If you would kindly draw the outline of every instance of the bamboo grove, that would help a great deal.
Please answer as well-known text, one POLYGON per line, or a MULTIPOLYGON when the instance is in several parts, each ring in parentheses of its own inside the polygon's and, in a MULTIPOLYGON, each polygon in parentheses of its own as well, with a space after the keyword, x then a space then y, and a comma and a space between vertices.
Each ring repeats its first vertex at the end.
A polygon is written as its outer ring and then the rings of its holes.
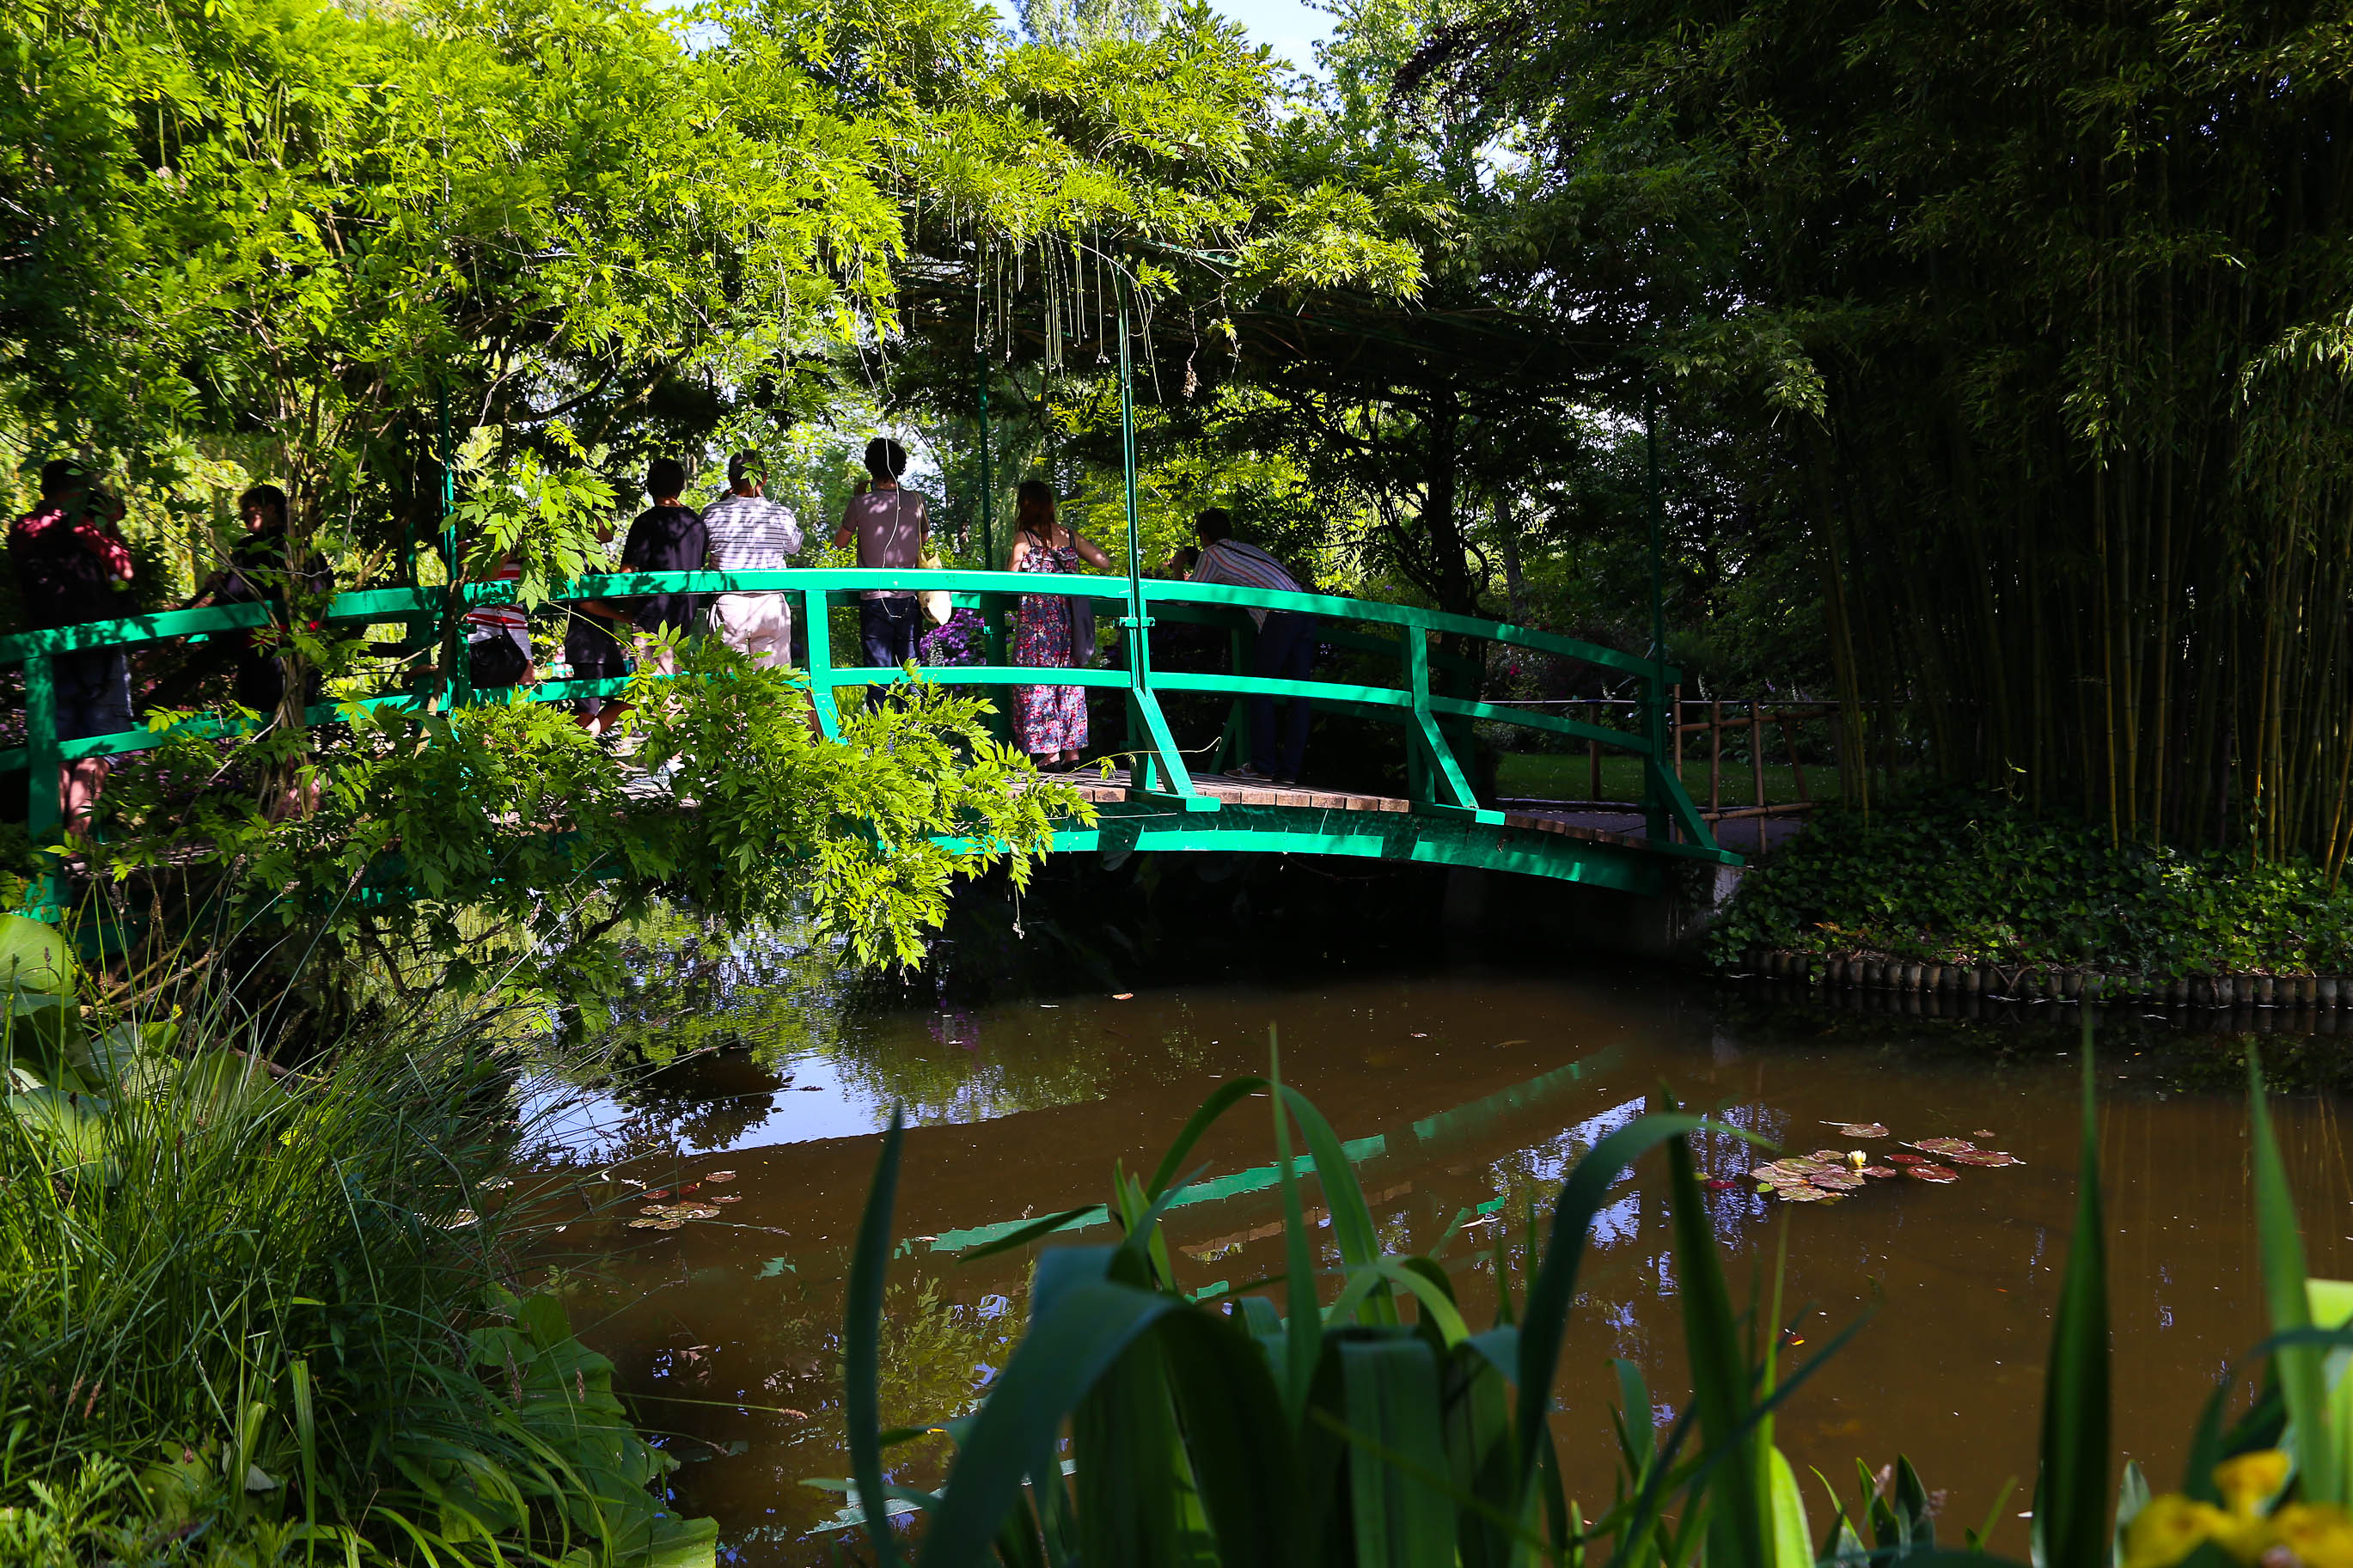
POLYGON ((1653 360, 1692 418, 1746 417, 1776 432, 1781 461, 1746 477, 1749 488, 1805 520, 1823 576, 1850 742, 1878 765, 1905 759, 2106 823, 2116 837, 2314 855, 2338 868, 2353 840, 2353 668, 2347 645, 2348 525, 2347 391, 2353 277, 2348 270, 2348 22, 2335 7, 2122 5, 2067 7, 2015 0, 1895 9, 1858 3, 1704 5, 1669 0, 1536 0, 1486 7, 1435 26, 1406 75, 1510 108, 1526 122, 1565 227, 1639 195, 1662 263, 1645 302, 1653 360), (1794 342, 1820 375, 1810 407, 1779 405, 1698 349, 1744 342, 1752 362, 1794 342))

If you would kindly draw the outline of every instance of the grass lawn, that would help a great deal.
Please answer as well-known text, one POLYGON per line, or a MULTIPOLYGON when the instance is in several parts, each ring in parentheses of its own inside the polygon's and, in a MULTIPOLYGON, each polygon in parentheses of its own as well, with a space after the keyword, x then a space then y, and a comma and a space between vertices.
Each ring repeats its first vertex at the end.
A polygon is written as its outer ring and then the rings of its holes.
MULTIPOLYGON (((1633 756, 1604 754, 1601 763, 1601 792, 1593 796, 1588 756, 1580 753, 1504 753, 1498 771, 1498 793, 1505 796, 1548 799, 1640 801, 1642 786, 1641 760, 1633 756)), ((1722 775, 1722 805, 1726 810, 1754 805, 1754 784, 1748 767, 1725 763, 1722 775)), ((1766 797, 1767 804, 1787 804, 1808 798, 1799 793, 1791 768, 1786 763, 1765 769, 1766 797)), ((1707 809, 1708 768, 1704 758, 1686 758, 1681 773, 1685 789, 1702 809, 1707 809)), ((1806 782, 1812 798, 1822 799, 1835 793, 1837 769, 1827 762, 1806 767, 1806 782)))

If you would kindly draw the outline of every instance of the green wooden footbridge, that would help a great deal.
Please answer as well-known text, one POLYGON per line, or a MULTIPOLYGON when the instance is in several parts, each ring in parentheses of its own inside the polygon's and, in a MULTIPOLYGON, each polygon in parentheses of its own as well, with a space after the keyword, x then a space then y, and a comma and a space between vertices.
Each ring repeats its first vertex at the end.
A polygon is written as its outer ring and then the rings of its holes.
MULTIPOLYGON (((785 592, 808 635, 807 681, 821 729, 839 738, 839 691, 918 679, 986 689, 1053 684, 1116 689, 1124 696, 1130 767, 1111 780, 1077 774, 1101 817, 1056 834, 1055 851, 1120 857, 1137 851, 1213 851, 1331 855, 1505 870, 1641 893, 1660 891, 1664 868, 1680 859, 1736 866, 1741 857, 1722 849, 1667 764, 1662 696, 1678 676, 1668 665, 1527 627, 1369 601, 1154 579, 943 570, 813 569, 763 573, 621 574, 581 578, 561 589, 566 600, 625 599, 655 593, 785 592), (1466 767, 1472 725, 1479 721, 1544 731, 1641 757, 1645 784, 1642 835, 1607 833, 1478 799, 1466 767), (1323 712, 1349 711, 1400 727, 1407 742, 1408 789, 1402 797, 1225 781, 1216 772, 1244 754, 1248 698, 1309 698, 1323 712), (987 662, 909 670, 863 668, 836 661, 843 638, 832 615, 871 589, 944 590, 983 619, 987 662), (1648 725, 1637 734, 1480 700, 1476 691, 1486 643, 1583 661, 1638 680, 1650 698, 1648 725), (1316 616, 1321 641, 1355 654, 1359 678, 1289 680, 1155 667, 1150 636, 1156 626, 1188 624, 1223 635, 1234 671, 1251 668, 1252 608, 1316 616), (1126 668, 1036 668, 1006 662, 1006 626, 1022 595, 1082 596, 1113 601, 1126 668), (1228 700, 1223 733, 1208 752, 1182 753, 1162 705, 1171 693, 1228 700)), ((58 765, 71 759, 133 754, 183 736, 233 739, 243 726, 216 717, 61 742, 56 734, 54 658, 79 648, 137 649, 269 625, 266 605, 169 612, 0 638, 0 663, 24 669, 26 742, 0 753, 0 769, 27 770, 27 825, 37 846, 58 838, 58 765)), ((459 651, 455 632, 466 606, 511 600, 511 583, 362 590, 337 595, 325 612, 330 625, 406 625, 411 646, 459 651)), ((462 704, 485 699, 446 679, 434 694, 400 690, 311 706, 308 722, 331 723, 345 704, 462 704)), ((555 680, 522 689, 532 702, 620 693, 625 681, 555 680)), ((55 917, 58 889, 37 883, 32 910, 55 917)))
MULTIPOLYGON (((675 593, 784 592, 808 641, 807 680, 822 732, 839 739, 839 689, 919 679, 989 689, 1051 684, 1115 689, 1124 696, 1126 768, 1116 780, 1078 780, 1100 815, 1092 827, 1074 822, 1055 835, 1054 851, 1120 858, 1139 851, 1314 854, 1509 871, 1648 895, 1662 892, 1666 869, 1679 861, 1736 867, 1742 858, 1719 847, 1669 762, 1669 692, 1681 675, 1667 662, 1506 623, 1377 602, 1151 578, 1142 573, 1130 337, 1123 302, 1118 340, 1126 534, 1125 578, 963 570, 814 569, 758 573, 630 573, 585 576, 556 590, 574 602, 675 593), (1641 833, 1619 834, 1478 799, 1467 770, 1472 724, 1482 721, 1540 731, 1638 756, 1642 763, 1641 833), (1408 745, 1405 796, 1240 784, 1215 775, 1244 754, 1250 698, 1302 699, 1401 727, 1408 745), (977 611, 986 627, 986 663, 905 670, 839 665, 832 614, 873 590, 947 591, 955 605, 977 611), (1642 723, 1635 734, 1480 699, 1489 644, 1583 662, 1640 683, 1642 723), (1113 600, 1124 668, 1041 668, 1008 663, 1007 621, 1025 595, 1113 600), (1322 643, 1358 654, 1359 679, 1291 680, 1252 677, 1253 609, 1315 617, 1322 643), (1155 668, 1150 643, 1155 626, 1188 624, 1226 635, 1230 674, 1155 668), (1228 700, 1229 718, 1210 755, 1189 758, 1178 748, 1161 700, 1172 694, 1228 700)), ((28 770, 27 826, 37 847, 59 838, 58 763, 148 750, 179 736, 232 739, 241 726, 216 718, 60 742, 57 734, 53 661, 58 654, 99 647, 131 649, 269 625, 266 605, 171 612, 0 638, 0 668, 20 664, 25 674, 26 743, 0 753, 0 769, 28 770)), ((404 625, 406 649, 441 648, 439 689, 425 696, 410 689, 313 705, 304 721, 328 724, 351 702, 461 705, 479 699, 466 688, 459 630, 468 607, 512 601, 511 583, 419 585, 412 540, 406 585, 339 594, 323 613, 328 625, 404 625)), ((441 406, 441 552, 445 579, 458 575, 453 453, 447 397, 441 406)), ((1651 648, 1665 647, 1655 431, 1651 441, 1650 542, 1651 648)), ((558 680, 523 689, 531 702, 621 693, 626 681, 558 680)), ((992 561, 986 380, 979 397, 982 558, 992 561)), ((35 879, 26 912, 57 919, 61 881, 52 874, 35 879)))

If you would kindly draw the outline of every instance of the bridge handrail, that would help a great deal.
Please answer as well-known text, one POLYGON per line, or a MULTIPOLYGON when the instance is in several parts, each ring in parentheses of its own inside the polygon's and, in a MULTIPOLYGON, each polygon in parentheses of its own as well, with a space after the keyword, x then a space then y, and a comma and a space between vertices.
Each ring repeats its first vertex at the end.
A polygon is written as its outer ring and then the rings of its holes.
MULTIPOLYGON (((565 601, 633 598, 656 595, 823 591, 828 595, 882 590, 1126 599, 1124 577, 934 569, 794 568, 778 571, 590 574, 551 587, 551 597, 565 601)), ((1327 618, 1411 626, 1537 650, 1672 684, 1682 677, 1674 667, 1559 634, 1446 612, 1343 596, 1149 578, 1142 580, 1145 602, 1178 602, 1285 611, 1327 618)), ((0 665, 17 663, 29 654, 141 645, 216 631, 258 627, 270 623, 270 606, 258 604, 162 612, 0 637, 0 665)), ((327 605, 328 621, 393 619, 437 609, 446 590, 432 588, 346 590, 327 605)), ((470 606, 513 602, 517 594, 511 581, 459 584, 459 595, 470 606)))
MULTIPOLYGON (((1138 788, 1193 811, 1216 810, 1219 801, 1196 789, 1158 705, 1155 689, 1237 698, 1229 739, 1239 735, 1240 698, 1300 698, 1371 709, 1406 725, 1416 808, 1502 823, 1503 814, 1478 803, 1446 727, 1473 720, 1552 732, 1632 752, 1645 763, 1646 804, 1659 847, 1728 859, 1647 736, 1433 690, 1434 668, 1475 672, 1478 662, 1430 648, 1427 634, 1437 633, 1532 649, 1636 676, 1659 698, 1681 675, 1670 665, 1554 633, 1477 617, 1349 597, 1154 578, 1142 581, 1141 667, 1122 670, 990 664, 926 667, 925 677, 943 684, 1125 687, 1138 788), (1400 687, 1152 668, 1147 649, 1154 606, 1233 611, 1262 609, 1398 629, 1400 687), (1674 847, 1662 831, 1671 818, 1693 842, 1674 847)), ((26 664, 27 744, 0 754, 0 765, 30 768, 28 824, 37 843, 58 822, 58 804, 36 763, 146 750, 182 735, 214 739, 240 733, 242 726, 205 719, 60 742, 56 736, 48 658, 90 648, 134 647, 270 625, 272 605, 253 604, 149 614, 0 637, 0 665, 26 664)), ((986 608, 1022 596, 1082 597, 1127 605, 1131 585, 1125 577, 939 569, 793 568, 763 572, 629 572, 587 574, 550 586, 552 602, 578 603, 680 594, 786 592, 811 612, 869 591, 944 592, 986 608)), ((436 622, 444 636, 455 613, 519 598, 513 582, 491 581, 434 586, 364 589, 337 594, 318 612, 324 622, 436 622)), ((822 729, 839 734, 834 689, 904 680, 905 671, 834 665, 828 617, 810 614, 809 683, 822 729)), ((625 683, 609 680, 543 682, 524 693, 532 701, 611 691, 625 683)), ((418 701, 410 692, 357 700, 367 707, 418 701)), ((305 722, 329 721, 341 703, 309 707, 305 722)), ((447 672, 452 701, 463 700, 462 673, 447 672)), ((1237 615, 1230 622, 1238 639, 1251 634, 1237 615)), ((1356 639, 1353 647, 1378 649, 1385 639, 1356 639)))

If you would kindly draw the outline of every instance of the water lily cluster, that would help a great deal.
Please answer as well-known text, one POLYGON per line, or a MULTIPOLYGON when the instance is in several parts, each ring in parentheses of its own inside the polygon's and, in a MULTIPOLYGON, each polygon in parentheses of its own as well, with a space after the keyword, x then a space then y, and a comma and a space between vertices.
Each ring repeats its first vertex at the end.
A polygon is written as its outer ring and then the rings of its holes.
MULTIPOLYGON (((1909 1179, 1946 1184, 1958 1179, 1954 1164, 1993 1168, 2024 1163, 2012 1153, 1979 1148, 1971 1139, 1943 1136, 1922 1139, 1905 1146, 1919 1152, 1892 1152, 1878 1162, 1863 1150, 1820 1149, 1809 1155, 1788 1156, 1753 1169, 1758 1193, 1790 1202, 1831 1202, 1864 1188, 1870 1182, 1909 1179)), ((1846 1137, 1861 1140, 1890 1138, 1889 1129, 1876 1122, 1827 1122, 1846 1137)), ((1972 1137, 1990 1139, 1998 1135, 1980 1129, 1972 1137)))

